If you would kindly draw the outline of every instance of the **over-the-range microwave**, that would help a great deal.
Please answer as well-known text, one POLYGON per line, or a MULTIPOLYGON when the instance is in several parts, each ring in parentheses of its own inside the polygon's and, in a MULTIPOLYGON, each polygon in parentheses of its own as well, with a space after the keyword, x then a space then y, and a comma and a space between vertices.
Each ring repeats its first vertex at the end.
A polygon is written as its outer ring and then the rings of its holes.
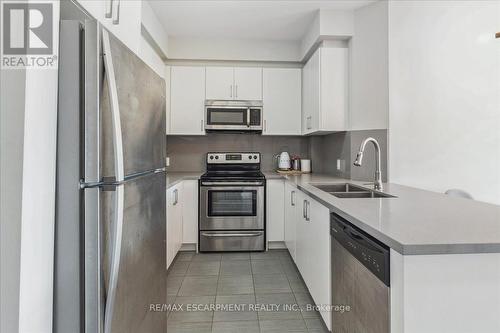
POLYGON ((262 117, 263 105, 262 101, 239 101, 217 100, 206 100, 205 107, 205 131, 227 131, 262 132, 263 126, 263 121, 262 117))

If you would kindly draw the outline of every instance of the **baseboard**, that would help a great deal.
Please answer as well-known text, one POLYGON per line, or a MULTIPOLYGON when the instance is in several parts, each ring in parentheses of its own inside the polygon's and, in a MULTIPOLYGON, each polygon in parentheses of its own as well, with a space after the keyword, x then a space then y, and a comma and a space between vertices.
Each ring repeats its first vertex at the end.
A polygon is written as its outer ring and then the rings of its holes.
POLYGON ((179 251, 196 251, 197 249, 197 244, 195 243, 183 243, 179 251))
POLYGON ((285 249, 287 248, 285 242, 281 241, 269 241, 268 244, 268 249, 285 249))

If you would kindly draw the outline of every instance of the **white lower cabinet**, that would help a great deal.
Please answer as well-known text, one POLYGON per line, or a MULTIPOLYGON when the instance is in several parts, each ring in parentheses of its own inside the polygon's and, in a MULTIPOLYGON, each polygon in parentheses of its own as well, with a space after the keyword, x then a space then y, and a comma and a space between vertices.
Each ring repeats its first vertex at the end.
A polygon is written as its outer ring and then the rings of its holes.
POLYGON ((284 218, 284 233, 285 243, 288 250, 294 261, 296 261, 296 234, 297 222, 300 217, 298 201, 297 202, 298 189, 294 186, 288 183, 285 183, 285 192, 284 201, 285 205, 284 218))
POLYGON ((270 180, 266 181, 266 208, 267 238, 268 241, 284 241, 284 180, 280 179, 276 180, 270 180))
MULTIPOLYGON (((293 191, 297 193, 295 195, 296 204, 291 209, 289 204, 285 211, 289 214, 295 214, 296 219, 292 222, 296 224, 295 235, 295 240, 293 237, 293 232, 287 228, 287 223, 285 226, 285 241, 290 251, 289 243, 291 246, 291 253, 295 252, 295 262, 316 305, 327 305, 331 304, 331 282, 330 259, 330 229, 329 224, 330 216, 329 209, 307 195, 300 191, 295 190, 293 186, 287 184, 288 186, 284 193, 292 195, 293 191)), ((331 320, 329 311, 320 311, 322 317, 329 329, 331 328, 331 320)))
POLYGON ((183 185, 182 182, 168 188, 166 197, 167 201, 167 218, 166 222, 167 238, 167 270, 182 245, 183 227, 183 211, 181 197, 182 199, 182 189, 183 185))
POLYGON ((183 218, 182 241, 185 244, 196 244, 198 237, 198 180, 183 180, 182 202, 183 218))

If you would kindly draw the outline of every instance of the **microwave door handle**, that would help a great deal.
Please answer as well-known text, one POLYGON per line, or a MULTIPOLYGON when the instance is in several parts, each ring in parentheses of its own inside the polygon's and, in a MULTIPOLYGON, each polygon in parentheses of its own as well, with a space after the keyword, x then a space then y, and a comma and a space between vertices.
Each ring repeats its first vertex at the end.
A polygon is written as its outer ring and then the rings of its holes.
POLYGON ((250 127, 250 108, 247 108, 247 120, 246 118, 247 123, 247 127, 250 127))

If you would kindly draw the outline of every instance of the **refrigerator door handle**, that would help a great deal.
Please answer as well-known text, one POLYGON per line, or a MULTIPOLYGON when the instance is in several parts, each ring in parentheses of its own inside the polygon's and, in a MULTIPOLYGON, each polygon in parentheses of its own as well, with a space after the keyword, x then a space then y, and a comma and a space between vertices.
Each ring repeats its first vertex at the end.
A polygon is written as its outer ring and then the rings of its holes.
POLYGON ((113 143, 114 149, 114 161, 115 177, 116 181, 124 181, 124 166, 123 147, 121 123, 119 106, 119 102, 115 76, 111 52, 110 40, 108 31, 103 28, 102 30, 104 57, 105 72, 109 87, 111 116, 112 120, 113 143))
POLYGON ((124 185, 120 185, 116 187, 114 207, 115 211, 115 236, 111 260, 109 288, 105 305, 104 324, 104 333, 111 333, 112 329, 111 325, 114 311, 119 272, 120 268, 120 262, 122 243, 124 208, 124 185))
MULTIPOLYGON (((111 111, 114 154, 115 181, 119 182, 124 182, 124 164, 122 134, 118 96, 109 35, 108 30, 102 29, 102 34, 105 72, 109 88, 111 111)), ((112 332, 111 322, 112 323, 115 304, 121 253, 124 201, 124 185, 120 184, 116 188, 114 207, 115 227, 115 240, 114 238, 111 260, 109 288, 106 301, 104 323, 104 332, 108 333, 112 332)))

